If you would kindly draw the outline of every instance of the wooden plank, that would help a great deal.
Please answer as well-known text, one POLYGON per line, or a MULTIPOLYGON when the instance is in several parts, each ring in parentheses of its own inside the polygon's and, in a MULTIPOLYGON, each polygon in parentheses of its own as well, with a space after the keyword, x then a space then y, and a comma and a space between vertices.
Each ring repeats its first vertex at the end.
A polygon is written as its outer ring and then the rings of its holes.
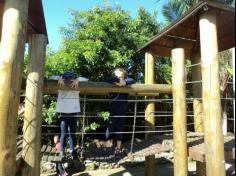
POLYGON ((54 160, 55 162, 59 162, 61 159, 59 151, 56 151, 54 156, 54 160))
MULTIPOLYGON (((191 157, 194 160, 202 162, 206 162, 205 157, 205 144, 203 143, 199 143, 201 144, 190 146, 188 149, 190 159, 191 157)), ((235 159, 235 144, 234 137, 228 138, 230 137, 225 137, 225 155, 225 161, 235 159)))
POLYGON ((56 159, 54 159, 56 151, 56 148, 54 147, 52 147, 52 149, 49 155, 48 160, 49 161, 54 161, 56 159))
POLYGON ((28 0, 9 0, 4 2, 4 8, 1 31, 0 62, 0 73, 1 77, 0 82, 0 135, 0 176, 10 176, 15 175, 16 168, 15 163, 16 156, 17 120, 17 116, 21 83, 24 54, 25 43, 27 22, 28 14, 28 0))
POLYGON ((47 147, 47 145, 43 145, 41 149, 41 153, 44 153, 46 151, 47 147))
POLYGON ((20 141, 17 141, 16 145, 17 149, 20 148, 22 149, 23 145, 23 140, 18 140, 20 141))
POLYGON ((47 146, 47 147, 44 153, 43 152, 42 161, 48 161, 48 158, 50 153, 52 149, 52 147, 51 146, 47 146))

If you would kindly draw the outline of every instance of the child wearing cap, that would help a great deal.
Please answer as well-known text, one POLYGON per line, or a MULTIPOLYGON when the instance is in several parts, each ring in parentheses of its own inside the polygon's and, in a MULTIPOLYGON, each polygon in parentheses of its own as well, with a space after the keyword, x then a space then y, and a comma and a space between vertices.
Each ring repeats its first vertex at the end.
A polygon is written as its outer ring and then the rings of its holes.
MULTIPOLYGON (((58 90, 58 96, 56 106, 56 112, 59 113, 60 117, 60 126, 61 130, 60 143, 60 154, 62 161, 65 157, 66 135, 68 131, 69 135, 70 155, 73 157, 71 158, 75 157, 76 136, 75 135, 77 122, 78 114, 81 110, 80 109, 80 102, 79 91, 75 90, 58 90)), ((59 89, 64 87, 66 81, 67 82, 71 82, 70 87, 75 89, 79 87, 79 83, 82 81, 88 81, 88 79, 80 77, 76 78, 76 74, 70 71, 67 71, 59 78, 58 83, 59 89)))

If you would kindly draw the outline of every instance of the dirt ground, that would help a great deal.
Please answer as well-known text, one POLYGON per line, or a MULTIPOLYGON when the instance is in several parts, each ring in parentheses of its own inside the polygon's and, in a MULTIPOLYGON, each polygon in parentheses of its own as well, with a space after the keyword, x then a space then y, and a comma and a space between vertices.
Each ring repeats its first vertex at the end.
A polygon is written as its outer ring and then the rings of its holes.
MULTIPOLYGON (((143 166, 137 166, 135 167, 121 167, 117 169, 105 170, 88 171, 86 172, 75 174, 72 176, 143 176, 145 175, 143 166)), ((168 164, 163 165, 157 165, 156 170, 156 176, 172 176, 174 175, 173 166, 172 164, 168 164)), ((189 165, 189 176, 196 176, 196 166, 195 162, 190 162, 189 165)), ((227 170, 227 176, 234 176, 234 174, 232 174, 234 170, 235 165, 234 162, 230 164, 232 165, 226 165, 227 170)))
MULTIPOLYGON (((145 175, 144 171, 144 167, 143 165, 139 165, 137 166, 122 166, 116 169, 97 170, 91 171, 87 171, 74 174, 71 176, 143 176, 145 175)), ((174 174, 173 165, 171 164, 160 164, 156 166, 156 176, 173 176, 174 174)), ((235 176, 234 169, 235 171, 235 161, 233 161, 229 164, 226 164, 227 174, 227 176, 235 176)), ((196 176, 196 163, 194 162, 190 162, 189 165, 189 172, 188 176, 196 176)), ((43 174, 40 176, 55 176, 55 174, 49 174, 51 175, 43 174)))

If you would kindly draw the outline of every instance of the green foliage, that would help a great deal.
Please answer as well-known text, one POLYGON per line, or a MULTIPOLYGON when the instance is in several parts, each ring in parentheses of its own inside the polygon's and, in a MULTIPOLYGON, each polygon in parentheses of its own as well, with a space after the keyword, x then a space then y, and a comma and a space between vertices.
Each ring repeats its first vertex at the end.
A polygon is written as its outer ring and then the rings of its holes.
POLYGON ((99 117, 105 121, 108 121, 110 114, 110 113, 106 111, 107 112, 101 111, 103 112, 99 112, 98 115, 99 117))
POLYGON ((86 127, 85 130, 86 132, 90 131, 94 131, 101 127, 101 125, 95 122, 90 123, 92 124, 88 124, 90 125, 86 127))
MULTIPOLYGON (((201 0, 168 0, 163 7, 162 11, 163 15, 165 18, 167 24, 171 23, 172 22, 180 17, 186 12, 187 12, 189 8, 190 8, 195 4, 199 2, 201 0)), ((235 7, 235 0, 210 0, 208 1, 212 1, 216 3, 226 4, 227 5, 235 7)))
POLYGON ((160 57, 159 59, 159 56, 156 60, 156 72, 157 74, 156 79, 158 83, 163 84, 172 84, 172 63, 170 58, 164 58, 160 57))
POLYGON ((130 70, 134 70, 132 73, 135 78, 139 69, 141 71, 143 56, 137 55, 136 51, 155 34, 159 31, 160 26, 156 21, 156 13, 152 14, 148 13, 144 8, 140 8, 137 13, 137 18, 132 18, 129 12, 125 11, 119 6, 112 7, 108 4, 102 6, 97 6, 90 10, 80 11, 70 10, 71 18, 69 25, 61 28, 61 33, 63 37, 63 41, 60 49, 54 53, 49 51, 47 55, 46 69, 47 75, 60 74, 65 70, 73 70, 80 75, 88 77, 92 80, 96 81, 98 80, 102 80, 108 76, 116 66, 123 67, 130 70))
POLYGON ((55 110, 56 105, 56 101, 52 100, 52 97, 47 95, 46 94, 43 98, 43 102, 42 115, 43 123, 45 123, 49 125, 55 123, 58 119, 58 117, 55 110))

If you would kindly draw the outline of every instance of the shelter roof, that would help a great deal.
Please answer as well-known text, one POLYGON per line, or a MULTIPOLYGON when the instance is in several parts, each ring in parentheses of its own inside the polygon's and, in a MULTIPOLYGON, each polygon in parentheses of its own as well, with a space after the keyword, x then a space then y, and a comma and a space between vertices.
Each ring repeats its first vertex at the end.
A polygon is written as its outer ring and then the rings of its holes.
POLYGON ((218 39, 219 51, 227 50, 235 46, 235 9, 224 5, 212 2, 206 1, 200 1, 187 12, 179 19, 175 21, 165 28, 152 38, 141 48, 138 51, 142 52, 149 51, 156 55, 165 56, 171 56, 171 50, 177 47, 182 47, 186 49, 187 56, 191 56, 194 51, 199 50, 199 43, 200 38, 199 29, 199 18, 201 14, 208 10, 214 10, 217 15, 217 31, 218 39))
MULTIPOLYGON (((28 25, 27 34, 43 34, 47 35, 46 23, 45 20, 43 7, 42 2, 41 0, 29 0, 28 17, 28 25)), ((2 23, 2 19, 3 15, 4 7, 5 0, 0 0, 0 36, 1 38, 2 23)))

